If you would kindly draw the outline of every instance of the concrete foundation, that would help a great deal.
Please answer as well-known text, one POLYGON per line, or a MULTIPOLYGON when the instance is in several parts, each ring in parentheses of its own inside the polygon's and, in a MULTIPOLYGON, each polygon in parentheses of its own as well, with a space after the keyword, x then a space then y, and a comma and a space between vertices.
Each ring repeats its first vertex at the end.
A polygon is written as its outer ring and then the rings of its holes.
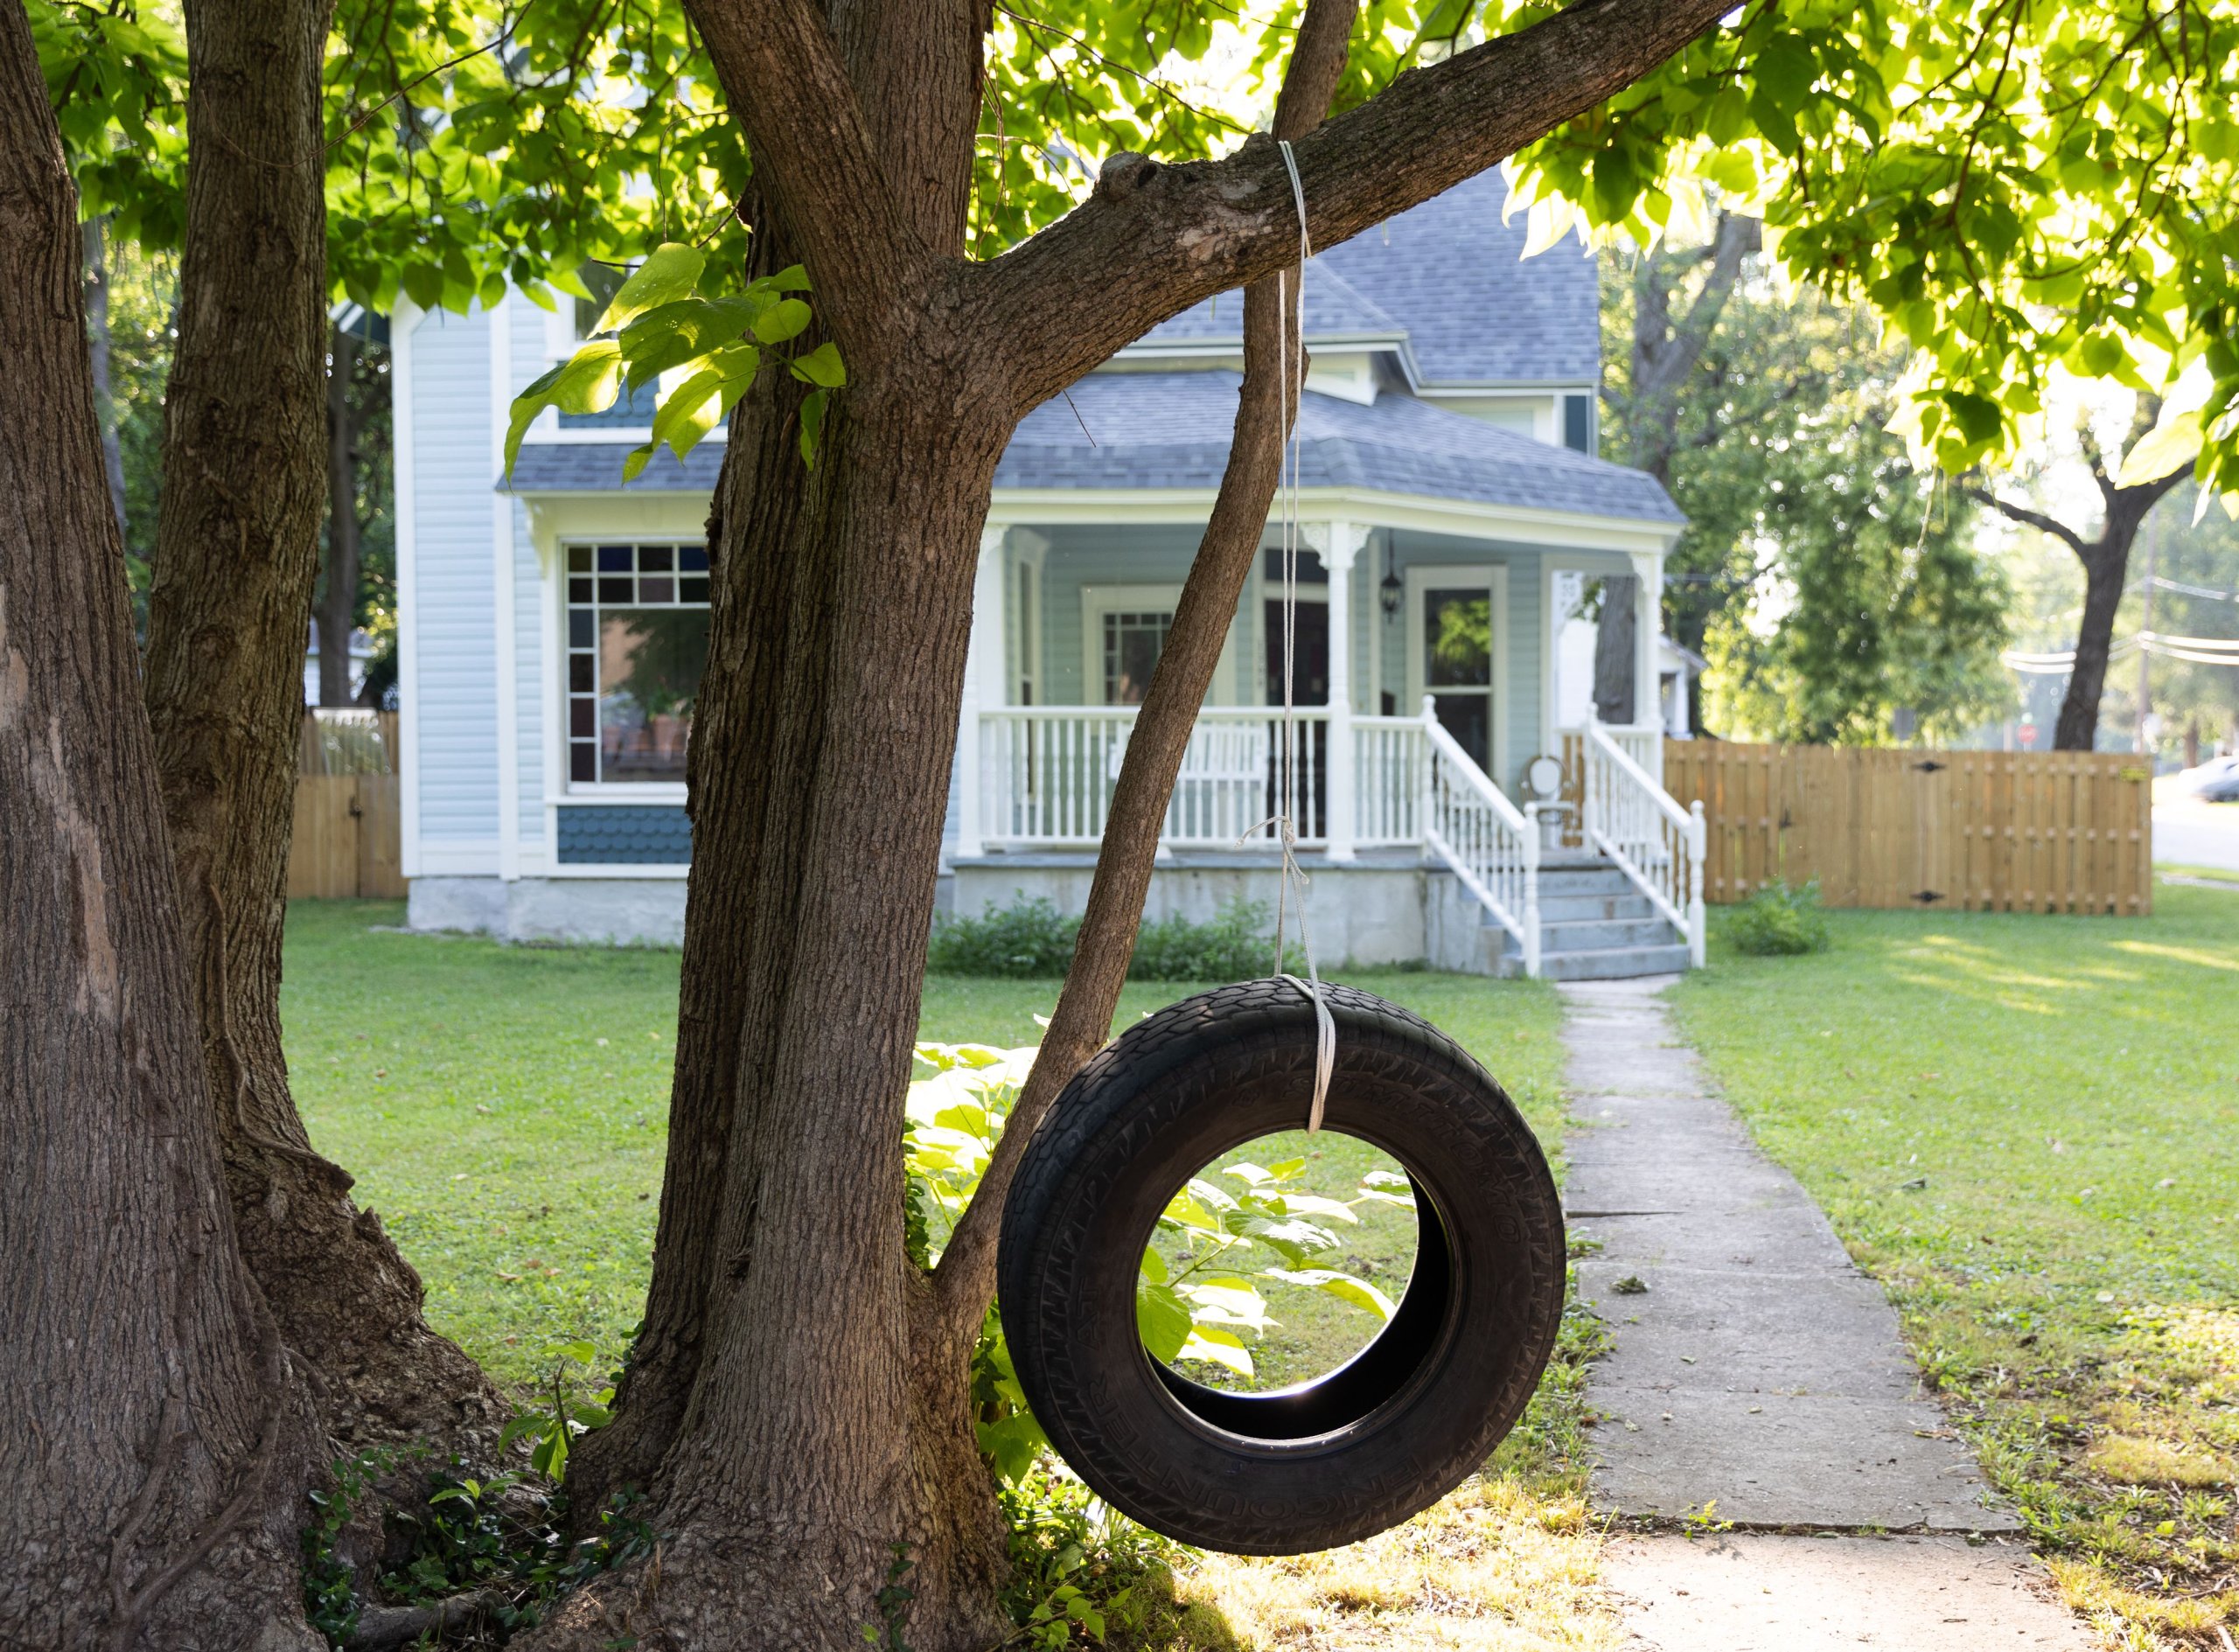
MULTIPOLYGON (((1300 857, 1309 879, 1308 917, 1317 963, 1324 968, 1344 963, 1366 965, 1414 962, 1426 958, 1426 918, 1430 882, 1453 883, 1451 876, 1426 873, 1413 852, 1364 852, 1353 864, 1330 863, 1319 855, 1300 857)), ((1182 854, 1161 860, 1154 868, 1144 912, 1147 922, 1177 916, 1204 923, 1236 900, 1263 903, 1272 916, 1280 892, 1281 864, 1273 854, 1182 854)), ((959 916, 976 917, 1024 898, 1044 897, 1069 916, 1085 911, 1096 859, 1089 854, 1011 854, 960 859, 954 865, 952 909, 959 916)))
POLYGON ((410 882, 407 924, 414 930, 480 932, 509 941, 676 946, 682 941, 687 885, 683 879, 525 878, 511 883, 490 877, 420 877, 410 882))

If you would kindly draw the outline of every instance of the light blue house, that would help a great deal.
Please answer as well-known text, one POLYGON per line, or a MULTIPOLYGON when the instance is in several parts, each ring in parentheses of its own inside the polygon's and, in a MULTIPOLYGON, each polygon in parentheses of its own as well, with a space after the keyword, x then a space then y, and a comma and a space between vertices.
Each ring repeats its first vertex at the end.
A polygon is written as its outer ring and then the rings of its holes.
MULTIPOLYGON (((1681 967, 1700 950, 1699 826, 1660 790, 1662 744, 1686 701, 1657 629, 1663 560, 1682 522, 1653 479, 1595 456, 1599 342, 1596 267, 1573 245, 1522 261, 1523 226, 1502 223, 1503 183, 1489 174, 1313 259, 1304 282, 1311 369, 1300 419, 1300 514, 1307 543, 1297 607, 1298 815, 1319 957, 1580 976, 1681 967), (1631 689, 1594 717, 1588 596, 1636 605, 1631 689)), ((394 320, 404 856, 415 926, 477 929, 511 938, 675 938, 690 856, 683 765, 708 622, 703 522, 722 452, 715 442, 623 485, 623 457, 648 436, 650 396, 593 417, 545 414, 501 484, 502 438, 511 397, 576 343, 576 319, 513 297, 469 317, 404 313, 394 320)), ((970 662, 948 810, 943 903, 966 913, 1036 893, 1078 909, 1126 739, 1221 477, 1239 380, 1241 302, 1231 294, 1167 323, 1024 420, 1000 465, 979 564, 970 662)), ((1271 529, 1183 766, 1150 900, 1153 916, 1273 896, 1278 864, 1266 828, 1280 723, 1280 571, 1271 529)))

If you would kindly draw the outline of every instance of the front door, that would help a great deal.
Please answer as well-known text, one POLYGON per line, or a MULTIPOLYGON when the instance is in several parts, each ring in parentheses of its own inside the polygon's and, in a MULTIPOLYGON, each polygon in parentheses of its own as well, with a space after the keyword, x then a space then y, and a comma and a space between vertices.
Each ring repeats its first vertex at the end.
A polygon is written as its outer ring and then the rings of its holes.
POLYGON ((1411 686, 1416 705, 1427 694, 1440 724, 1479 767, 1498 782, 1503 755, 1498 720, 1505 601, 1505 568, 1416 568, 1407 570, 1411 686))

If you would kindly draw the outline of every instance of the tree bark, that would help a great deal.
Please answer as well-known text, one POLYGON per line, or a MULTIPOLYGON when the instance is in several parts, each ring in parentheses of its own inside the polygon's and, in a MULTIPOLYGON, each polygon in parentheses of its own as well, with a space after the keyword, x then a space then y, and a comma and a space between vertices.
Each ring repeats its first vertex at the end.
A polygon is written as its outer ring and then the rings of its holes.
POLYGON ((357 498, 356 411, 348 394, 357 355, 357 340, 338 328, 331 328, 330 362, 327 373, 328 491, 326 560, 317 619, 319 639, 319 701, 323 708, 341 708, 352 704, 350 651, 359 578, 360 528, 357 498))
MULTIPOLYGON (((960 1652, 996 1640, 1003 1537, 965 1420, 976 1286, 929 1285, 903 1250, 901 1129, 961 690, 976 554, 995 464, 1020 415, 1167 314, 1294 262, 1299 226, 1283 159, 1263 140, 1218 163, 1160 168, 1136 156, 1107 160, 1091 200, 1057 227, 988 266, 962 261, 984 13, 957 46, 956 8, 838 8, 829 27, 808 0, 699 0, 690 10, 753 145, 768 218, 757 248, 806 264, 819 320, 848 362, 815 469, 804 477, 794 448, 797 387, 767 380, 736 410, 709 530, 715 603, 689 763, 694 840, 668 1158, 647 1311, 611 1425, 583 1440, 570 1467, 570 1503, 583 1511, 624 1484, 647 1491, 663 1553, 588 1586, 525 1644, 586 1649, 627 1633, 648 1647, 861 1648, 897 1554, 909 1565, 906 1642, 918 1652, 960 1652)), ((1586 0, 1551 22, 1439 65, 1301 139, 1297 150, 1315 241, 1335 240, 1444 189, 1597 101, 1712 24, 1724 0, 1586 0)))
POLYGON ((1624 726, 1636 721, 1638 673, 1638 583, 1636 575, 1612 575, 1605 580, 1602 606, 1597 630, 1594 671, 1593 699, 1599 721, 1624 726))
POLYGON ((205 1084, 147 722, 137 703, 137 665, 117 519, 105 483, 87 354, 76 205, 23 6, 0 0, 0 901, 9 938, 0 948, 0 1365, 9 1401, 0 1429, 0 1645, 25 1648, 317 1652, 300 1604, 296 1536, 312 1429, 276 1327, 236 1248, 205 1084))
MULTIPOLYGON (((2115 625, 2127 577, 2128 560, 2139 528, 2158 502, 2190 471, 2189 463, 2160 477, 2124 486, 2119 481, 2120 467, 2108 465, 2088 425, 2078 431, 2083 454, 2102 498, 2103 513, 2099 534, 2090 539, 2064 522, 1979 486, 1968 486, 1968 494, 2017 522, 2047 533, 2068 546, 2085 570, 2086 588, 2069 679, 2055 724, 2054 750, 2093 750, 2115 625)), ((2162 402, 2158 396, 2140 395, 2124 447, 2125 455, 2158 423, 2162 402)))
POLYGON ((124 481, 111 370, 110 281, 105 251, 105 219, 87 220, 81 227, 85 264, 85 295, 91 376, 99 420, 104 475, 121 533, 126 526, 124 481))
POLYGON ((353 1207, 348 1175, 314 1152, 289 1091, 277 1008, 305 639, 327 489, 324 174, 319 80, 329 9, 323 0, 192 0, 187 9, 190 150, 177 346, 166 398, 164 487, 149 614, 145 683, 208 1080, 241 1244, 292 1350, 316 1371, 324 1426, 345 1448, 420 1438, 480 1455, 502 1424, 502 1407, 471 1362, 424 1325, 421 1283, 369 1212, 353 1207))

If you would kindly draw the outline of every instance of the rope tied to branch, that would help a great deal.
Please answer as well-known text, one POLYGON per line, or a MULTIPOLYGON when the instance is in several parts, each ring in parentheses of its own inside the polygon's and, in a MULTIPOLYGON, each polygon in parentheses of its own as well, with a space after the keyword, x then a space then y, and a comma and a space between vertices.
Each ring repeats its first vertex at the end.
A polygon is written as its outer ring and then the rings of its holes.
POLYGON ((1303 331, 1303 276, 1311 247, 1302 185, 1290 141, 1278 140, 1291 186, 1299 227, 1299 280, 1294 305, 1286 271, 1278 272, 1280 408, 1282 427, 1281 471, 1278 492, 1280 507, 1282 582, 1282 719, 1279 748, 1276 813, 1252 831, 1273 826, 1279 843, 1281 863, 1273 971, 1308 993, 1313 1002, 1317 1031, 1315 1084, 1306 1130, 1312 1134, 1321 1128, 1334 1067, 1336 1025, 1323 996, 1308 924, 1307 899, 1311 882, 1296 859, 1296 811, 1300 731, 1294 699, 1298 561, 1301 540, 1299 500, 1301 439, 1298 428, 1307 370, 1303 331), (1284 971, 1284 946, 1293 885, 1296 885, 1297 925, 1308 972, 1305 981, 1284 971))

